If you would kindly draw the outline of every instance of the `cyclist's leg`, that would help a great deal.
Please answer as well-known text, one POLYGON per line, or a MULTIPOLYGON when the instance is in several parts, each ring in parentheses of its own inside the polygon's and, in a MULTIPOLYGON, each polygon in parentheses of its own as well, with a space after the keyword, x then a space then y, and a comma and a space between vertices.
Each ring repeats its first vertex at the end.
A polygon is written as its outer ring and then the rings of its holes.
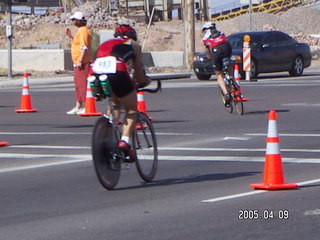
POLYGON ((215 74, 217 79, 217 81, 219 85, 219 86, 225 95, 228 93, 224 79, 224 76, 222 71, 219 71, 215 70, 215 74))
POLYGON ((135 153, 130 144, 129 141, 131 139, 132 133, 135 127, 136 117, 137 113, 136 92, 137 91, 133 91, 126 96, 119 99, 126 112, 125 118, 123 124, 121 140, 118 144, 118 146, 129 158, 126 160, 131 163, 135 161, 136 161, 136 157, 135 153))
MULTIPOLYGON (((121 112, 120 102, 116 95, 113 93, 112 92, 111 96, 114 114, 114 116, 111 116, 111 110, 109 109, 107 109, 107 114, 108 116, 113 118, 115 122, 120 120, 121 112)), ((108 107, 110 107, 109 105, 108 107)))
POLYGON ((224 56, 224 54, 223 49, 221 45, 218 45, 218 46, 212 49, 212 60, 218 84, 222 91, 225 96, 228 92, 224 79, 224 75, 222 71, 223 65, 222 60, 224 56))
POLYGON ((134 129, 135 125, 137 109, 136 95, 136 91, 132 91, 132 92, 127 95, 127 96, 120 98, 119 99, 124 108, 126 113, 125 120, 123 124, 123 130, 122 137, 130 139, 129 138, 131 137, 133 129, 134 129))
MULTIPOLYGON (((122 72, 118 71, 115 75, 108 75, 110 83, 114 95, 114 104, 120 104, 124 107, 126 114, 123 125, 123 137, 125 137, 125 142, 129 143, 128 139, 131 135, 135 122, 137 109, 136 91, 132 80, 127 72, 122 72)), ((120 108, 118 113, 120 116, 120 108)))

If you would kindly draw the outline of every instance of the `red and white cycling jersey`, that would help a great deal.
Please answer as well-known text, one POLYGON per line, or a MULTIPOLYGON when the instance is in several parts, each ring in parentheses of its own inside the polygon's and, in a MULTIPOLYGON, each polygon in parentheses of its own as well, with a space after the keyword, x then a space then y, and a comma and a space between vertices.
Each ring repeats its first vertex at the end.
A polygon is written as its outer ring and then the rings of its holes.
POLYGON ((222 33, 218 36, 213 38, 211 38, 211 36, 210 32, 207 32, 204 37, 203 40, 203 42, 205 46, 210 48, 211 49, 221 44, 228 42, 228 41, 224 33, 222 33))

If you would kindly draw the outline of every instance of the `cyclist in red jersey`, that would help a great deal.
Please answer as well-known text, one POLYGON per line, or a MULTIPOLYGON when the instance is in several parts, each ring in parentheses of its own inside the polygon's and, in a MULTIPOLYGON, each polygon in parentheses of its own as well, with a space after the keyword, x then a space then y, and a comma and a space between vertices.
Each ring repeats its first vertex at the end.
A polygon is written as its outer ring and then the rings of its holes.
POLYGON ((224 75, 222 70, 223 66, 222 59, 225 58, 231 58, 232 48, 224 33, 222 33, 216 29, 216 24, 212 22, 208 22, 203 25, 202 29, 202 33, 204 34, 203 38, 203 42, 205 46, 206 54, 208 59, 212 59, 213 64, 217 81, 224 94, 226 107, 230 105, 231 97, 227 90, 226 85, 224 81, 224 75))
POLYGON ((102 43, 98 48, 95 62, 92 66, 92 73, 105 74, 105 72, 99 72, 99 68, 95 67, 96 62, 100 59, 105 59, 105 57, 111 57, 110 60, 114 59, 114 63, 115 69, 108 71, 107 76, 111 86, 112 90, 111 96, 115 111, 116 118, 120 119, 120 104, 124 107, 126 114, 123 126, 123 130, 121 140, 118 144, 118 147, 122 149, 130 158, 133 162, 135 159, 135 155, 131 148, 129 141, 135 125, 137 109, 137 102, 136 91, 137 87, 144 87, 150 84, 151 81, 145 74, 141 60, 141 47, 137 42, 137 33, 131 26, 124 24, 116 26, 114 36, 115 38, 102 43), (134 79, 131 78, 128 71, 128 65, 129 61, 132 62, 132 67, 134 71, 134 79))

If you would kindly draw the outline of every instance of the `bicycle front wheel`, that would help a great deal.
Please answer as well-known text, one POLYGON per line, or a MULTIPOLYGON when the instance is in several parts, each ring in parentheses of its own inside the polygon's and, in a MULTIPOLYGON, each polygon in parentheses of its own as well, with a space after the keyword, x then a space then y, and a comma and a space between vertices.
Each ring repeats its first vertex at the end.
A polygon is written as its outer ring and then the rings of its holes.
POLYGON ((92 155, 95 171, 99 181, 104 188, 111 190, 116 186, 119 180, 121 167, 121 160, 117 152, 118 151, 117 144, 118 140, 117 137, 116 130, 106 117, 100 117, 97 121, 94 127, 92 139, 92 155))
MULTIPOLYGON (((224 106, 229 113, 232 113, 233 112, 233 108, 232 104, 229 104, 229 106, 224 105, 226 104, 226 102, 224 96, 224 94, 221 88, 220 87, 219 85, 219 91, 221 100, 224 106)), ((228 90, 228 87, 227 88, 228 90)))
POLYGON ((241 97, 235 97, 235 99, 233 99, 233 103, 237 112, 239 115, 243 115, 244 111, 243 106, 243 102, 241 97))
POLYGON ((147 115, 142 113, 138 113, 136 129, 133 135, 133 148, 137 157, 136 160, 136 167, 139 174, 142 179, 147 182, 152 181, 155 177, 158 165, 158 152, 155 132, 152 124, 147 115))

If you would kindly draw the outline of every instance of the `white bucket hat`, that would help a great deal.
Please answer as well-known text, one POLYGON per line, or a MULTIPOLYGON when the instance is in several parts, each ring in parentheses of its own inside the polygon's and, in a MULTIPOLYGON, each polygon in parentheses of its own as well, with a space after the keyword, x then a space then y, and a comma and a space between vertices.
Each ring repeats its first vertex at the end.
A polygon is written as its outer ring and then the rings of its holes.
POLYGON ((75 12, 70 18, 71 20, 75 19, 80 20, 85 20, 84 14, 81 12, 75 12))

